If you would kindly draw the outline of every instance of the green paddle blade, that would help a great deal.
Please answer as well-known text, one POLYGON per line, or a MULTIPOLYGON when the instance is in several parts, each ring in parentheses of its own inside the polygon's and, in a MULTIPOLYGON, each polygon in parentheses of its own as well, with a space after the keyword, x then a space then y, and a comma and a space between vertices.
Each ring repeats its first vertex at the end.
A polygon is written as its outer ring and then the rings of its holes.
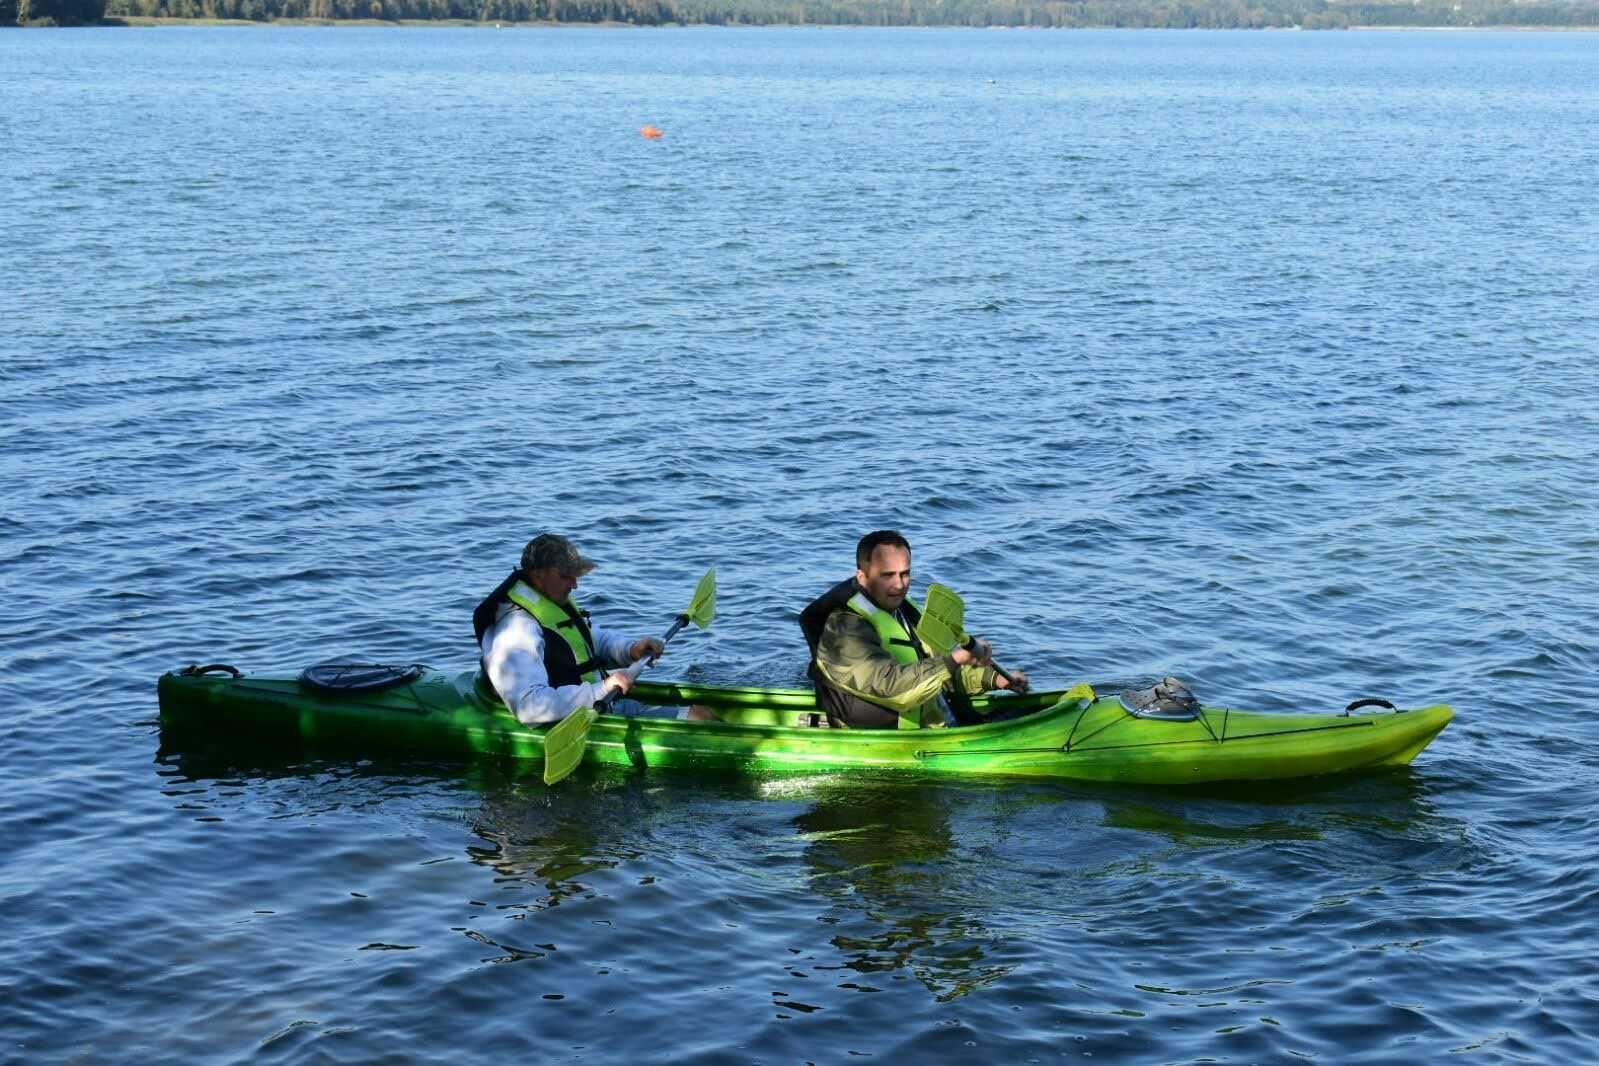
POLYGON ((964 602, 959 595, 949 588, 940 584, 933 584, 928 587, 921 620, 917 627, 918 633, 934 651, 941 655, 946 655, 966 641, 967 637, 964 627, 964 602))
POLYGON ((702 629, 708 628, 714 617, 716 593, 715 571, 713 566, 703 575, 696 587, 690 604, 685 613, 691 623, 702 629))
POLYGON ((580 763, 585 752, 588 732, 598 713, 593 707, 585 707, 574 712, 551 728, 545 736, 544 767, 543 778, 546 785, 553 785, 570 775, 580 763))

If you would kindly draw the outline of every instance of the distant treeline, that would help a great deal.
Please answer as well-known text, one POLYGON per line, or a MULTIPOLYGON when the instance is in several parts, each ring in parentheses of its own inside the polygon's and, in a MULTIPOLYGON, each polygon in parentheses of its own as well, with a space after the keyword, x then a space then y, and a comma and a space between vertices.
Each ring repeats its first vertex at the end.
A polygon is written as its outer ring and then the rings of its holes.
POLYGON ((971 26, 1194 28, 1287 28, 1530 26, 1599 27, 1599 0, 1423 0, 1391 3, 1330 0, 0 0, 0 25, 46 21, 68 24, 94 23, 105 17, 143 17, 193 19, 452 20, 499 22, 756 25, 795 24, 887 26, 971 26))
POLYGON ((68 25, 94 24, 100 21, 105 13, 106 0, 0 0, 0 28, 38 23, 68 25))

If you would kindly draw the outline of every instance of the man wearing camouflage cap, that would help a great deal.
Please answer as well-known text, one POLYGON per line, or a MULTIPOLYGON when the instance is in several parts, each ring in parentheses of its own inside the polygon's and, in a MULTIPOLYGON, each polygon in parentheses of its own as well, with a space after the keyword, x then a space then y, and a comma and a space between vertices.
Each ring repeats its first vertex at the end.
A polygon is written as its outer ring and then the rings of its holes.
POLYGON ((473 612, 474 629, 482 652, 482 676, 523 724, 536 725, 558 721, 580 708, 606 704, 630 691, 634 680, 619 668, 604 674, 605 667, 622 667, 645 656, 658 655, 665 649, 657 637, 641 637, 633 641, 595 626, 570 598, 581 577, 595 567, 567 538, 545 532, 525 545, 520 564, 473 612))

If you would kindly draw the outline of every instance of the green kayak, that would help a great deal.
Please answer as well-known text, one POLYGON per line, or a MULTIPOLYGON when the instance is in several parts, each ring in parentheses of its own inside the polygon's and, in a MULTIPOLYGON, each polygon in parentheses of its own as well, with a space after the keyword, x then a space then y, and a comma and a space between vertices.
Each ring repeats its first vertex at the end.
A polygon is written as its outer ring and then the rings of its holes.
MULTIPOLYGON (((1451 721, 1454 712, 1446 705, 1371 714, 1359 702, 1343 713, 1263 714, 1196 705, 1188 718, 1147 715, 1115 695, 1099 695, 1089 688, 976 698, 979 711, 1002 706, 1014 717, 975 726, 929 729, 856 731, 829 728, 810 690, 720 687, 638 682, 632 695, 642 703, 661 706, 705 705, 721 719, 711 723, 605 714, 594 720, 583 757, 586 763, 751 773, 861 769, 902 770, 925 774, 994 775, 1163 785, 1296 778, 1407 764, 1451 721)), ((170 671, 158 680, 163 735, 240 735, 359 755, 407 751, 448 758, 490 755, 543 762, 545 737, 551 727, 527 727, 478 685, 474 672, 452 675, 421 667, 393 671, 377 684, 353 691, 321 684, 309 675, 258 679, 221 666, 170 671)))

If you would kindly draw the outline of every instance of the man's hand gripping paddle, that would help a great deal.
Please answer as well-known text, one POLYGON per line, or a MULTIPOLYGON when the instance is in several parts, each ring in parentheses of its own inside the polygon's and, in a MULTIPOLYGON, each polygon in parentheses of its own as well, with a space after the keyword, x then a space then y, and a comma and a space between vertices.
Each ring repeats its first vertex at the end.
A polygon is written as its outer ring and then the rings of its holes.
MULTIPOLYGON (((967 633, 964 627, 964 600, 951 589, 938 583, 928 587, 921 620, 917 631, 935 651, 944 656, 959 646, 982 658, 987 645, 967 633)), ((997 664, 991 662, 996 672, 1018 692, 1026 691, 1026 686, 1019 683, 1016 677, 997 664)))
MULTIPOLYGON (((551 728, 545 737, 544 783, 552 786, 571 774, 580 763, 585 752, 589 730, 598 713, 592 706, 574 712, 551 728)), ((689 623, 706 630, 714 617, 716 592, 714 567, 703 575, 696 587, 688 608, 678 616, 662 640, 663 648, 689 623)), ((625 671, 631 679, 636 679, 641 672, 658 658, 658 654, 641 658, 628 666, 625 671)))

